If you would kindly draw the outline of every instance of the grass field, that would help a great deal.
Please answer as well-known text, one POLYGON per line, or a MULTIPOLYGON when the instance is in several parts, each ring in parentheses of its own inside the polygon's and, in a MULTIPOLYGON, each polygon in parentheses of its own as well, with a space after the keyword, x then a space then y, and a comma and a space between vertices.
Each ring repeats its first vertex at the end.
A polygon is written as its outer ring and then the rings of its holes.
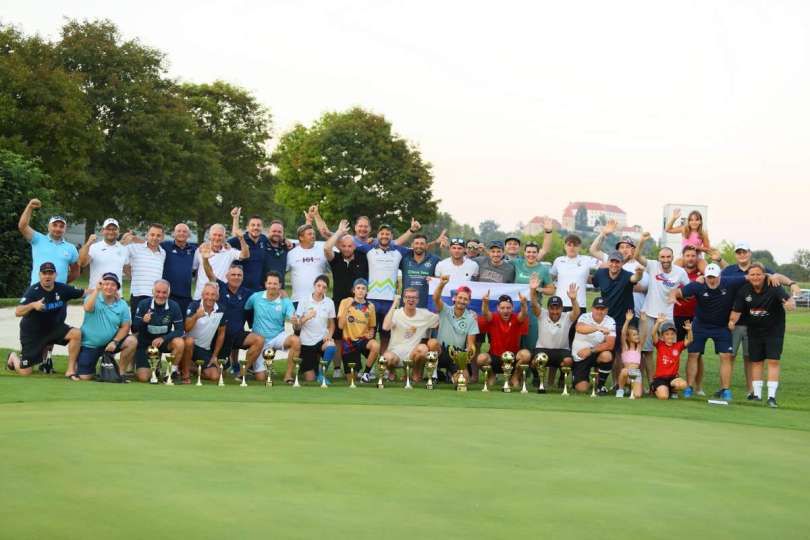
MULTIPOLYGON (((26 380, 6 373, 0 376, 0 444, 7 454, 0 464, 0 483, 7 498, 0 507, 0 538, 232 538, 502 538, 526 535, 563 538, 685 537, 690 538, 807 538, 805 516, 810 454, 810 375, 806 372, 810 335, 810 313, 790 314, 778 410, 745 402, 741 364, 735 371, 735 399, 729 407, 708 406, 703 399, 667 401, 490 393, 455 393, 444 385, 438 390, 362 387, 352 391, 339 383, 328 389, 251 386, 243 389, 230 380, 227 388, 70 383, 58 376, 36 376, 26 380)), ((717 387, 716 357, 707 356, 707 392, 717 387)))

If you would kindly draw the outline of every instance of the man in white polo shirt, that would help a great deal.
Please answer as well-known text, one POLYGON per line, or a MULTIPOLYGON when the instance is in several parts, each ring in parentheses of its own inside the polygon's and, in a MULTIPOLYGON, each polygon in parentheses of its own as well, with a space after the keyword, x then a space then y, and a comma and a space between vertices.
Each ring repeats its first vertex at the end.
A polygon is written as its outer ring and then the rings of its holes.
POLYGON ((189 376, 192 365, 197 361, 202 361, 202 377, 213 381, 219 378, 219 363, 218 356, 224 344, 227 321, 225 314, 225 308, 219 302, 219 285, 214 282, 208 282, 203 285, 201 301, 191 301, 185 314, 184 329, 187 333, 184 339, 185 344, 183 358, 180 364, 181 373, 184 383, 190 382, 189 376))
POLYGON ((153 224, 148 227, 145 243, 132 243, 127 245, 128 256, 131 280, 130 291, 131 295, 130 300, 131 319, 135 321, 135 314, 138 304, 143 300, 152 296, 152 291, 156 281, 162 279, 163 267, 167 252, 159 245, 164 237, 164 227, 159 224, 153 224))
POLYGON ((234 236, 240 239, 241 250, 234 249, 226 240, 226 228, 221 224, 214 224, 208 230, 208 242, 200 246, 196 253, 193 268, 197 269, 196 283, 193 295, 193 300, 200 300, 203 287, 209 281, 202 266, 202 250, 210 250, 211 255, 209 261, 214 273, 219 280, 226 281, 228 271, 233 263, 238 260, 249 259, 250 251, 241 230, 234 230, 234 236))
POLYGON ((116 274, 120 284, 123 280, 123 268, 129 261, 129 249, 118 241, 119 223, 113 218, 107 218, 102 224, 102 242, 96 242, 97 238, 95 234, 91 234, 79 252, 79 263, 81 267, 90 266, 90 272, 89 283, 94 284, 101 281, 101 276, 108 273, 116 274))
POLYGON ((291 299, 296 309, 300 301, 310 298, 314 290, 314 284, 317 277, 330 272, 329 262, 326 257, 323 250, 324 242, 315 242, 315 230, 311 224, 304 224, 298 228, 297 233, 299 244, 287 253, 286 269, 291 272, 292 292, 291 299))
POLYGON ((555 296, 562 298, 565 313, 572 310, 572 302, 567 293, 571 284, 575 284, 577 288, 577 302, 582 311, 586 310, 586 286, 591 270, 597 269, 601 264, 599 260, 591 256, 578 254, 581 244, 581 240, 577 235, 571 234, 564 239, 565 255, 556 258, 550 271, 551 276, 556 279, 556 289, 555 296))

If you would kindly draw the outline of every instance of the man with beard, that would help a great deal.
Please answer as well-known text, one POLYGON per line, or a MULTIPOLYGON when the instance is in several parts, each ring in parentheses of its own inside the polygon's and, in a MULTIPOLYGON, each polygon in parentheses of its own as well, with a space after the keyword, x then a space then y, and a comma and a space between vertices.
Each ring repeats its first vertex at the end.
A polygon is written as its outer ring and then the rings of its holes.
MULTIPOLYGON (((476 313, 468 309, 471 298, 471 290, 466 286, 461 286, 456 289, 453 298, 453 307, 447 306, 442 300, 441 295, 444 288, 450 280, 450 275, 442 275, 434 292, 433 297, 435 309, 439 316, 439 325, 437 339, 441 348, 437 369, 443 369, 451 374, 452 381, 456 384, 458 367, 449 356, 449 348, 467 352, 470 359, 475 358, 476 348, 476 336, 480 333, 476 313)), ((468 380, 472 383, 477 381, 477 372, 473 381, 472 365, 468 365, 468 380)))
POLYGON ((489 243, 488 250, 488 254, 477 258, 476 261, 479 267, 478 277, 475 281, 490 283, 513 283, 515 278, 515 268, 513 264, 504 260, 504 247, 503 242, 495 240, 489 243))
MULTIPOLYGON (((693 323, 697 302, 696 296, 692 296, 674 303, 673 313, 676 330, 676 338, 679 342, 684 340, 687 333, 685 327, 686 322, 693 323)), ((705 396, 702 385, 704 372, 703 354, 698 354, 695 360, 690 352, 687 364, 687 373, 690 368, 695 369, 693 380, 687 378, 689 386, 684 393, 684 397, 689 397, 693 392, 700 396, 705 396)), ((682 266, 686 272, 690 282, 695 282, 702 274, 698 266, 698 252, 695 246, 687 245, 683 247, 681 260, 682 266)))
POLYGON ((293 248, 293 244, 285 239, 283 222, 279 220, 272 220, 267 232, 268 242, 265 249, 263 265, 263 274, 272 271, 276 273, 280 276, 280 284, 283 291, 285 284, 285 276, 287 265, 287 260, 288 252, 293 248))
MULTIPOLYGON (((440 261, 436 264, 435 273, 436 277, 448 276, 450 284, 472 281, 477 277, 479 270, 478 264, 471 258, 465 255, 465 242, 463 238, 458 237, 454 237, 449 240, 449 248, 450 256, 440 261)), ((477 246, 474 251, 477 253, 477 246)))
POLYGON ((268 238, 263 233, 263 224, 261 216, 253 215, 247 220, 246 234, 241 234, 240 225, 241 207, 236 207, 231 210, 232 222, 232 237, 227 241, 231 247, 241 250, 241 241, 244 240, 249 250, 249 255, 246 259, 240 260, 237 264, 243 268, 244 276, 243 285, 252 292, 263 291, 264 261, 267 250, 268 238))
POLYGON ((418 233, 412 239, 410 252, 405 254, 400 263, 400 269, 402 273, 402 284, 403 290, 410 288, 416 289, 419 294, 417 308, 426 308, 429 294, 428 289, 428 279, 433 276, 437 265, 440 262, 438 257, 427 252, 428 241, 425 235, 418 233))
MULTIPOLYGON (((356 218, 354 229, 355 234, 352 238, 357 248, 358 247, 370 245, 375 243, 376 239, 371 236, 372 228, 370 218, 364 215, 356 218)), ((319 232, 323 238, 328 239, 333 235, 320 215, 317 205, 311 206, 307 215, 313 219, 319 232)), ((396 245, 403 245, 411 238, 411 234, 416 231, 419 227, 413 228, 419 223, 412 219, 411 228, 392 242, 396 245)))
POLYGON ((120 284, 123 279, 123 270, 128 261, 128 249, 118 241, 119 227, 118 221, 113 218, 108 218, 103 222, 102 229, 103 241, 96 242, 97 238, 95 234, 91 234, 79 252, 79 263, 81 267, 90 266, 89 284, 99 283, 103 274, 114 273, 117 277, 120 284))
MULTIPOLYGON (((211 254, 209 261, 217 279, 224 280, 231 265, 236 261, 249 259, 250 251, 244 235, 237 228, 235 236, 240 239, 241 250, 234 249, 226 240, 226 230, 223 225, 216 223, 209 228, 207 244, 210 246, 211 254)), ((199 300, 207 279, 201 261, 201 255, 199 251, 195 256, 195 266, 197 270, 197 279, 193 299, 199 300)))
POLYGON ((322 274, 329 272, 329 265, 324 249, 324 243, 315 241, 315 231, 311 224, 304 224, 298 228, 297 235, 299 243, 296 247, 289 251, 287 258, 287 268, 290 272, 292 284, 292 290, 291 299, 297 309, 298 302, 311 297, 314 290, 315 279, 322 274))
POLYGON ((38 268, 45 262, 49 262, 54 265, 57 278, 61 283, 69 283, 76 279, 80 273, 78 252, 75 247, 63 238, 67 228, 66 219, 58 215, 51 216, 48 222, 48 234, 46 235, 32 229, 29 224, 34 210, 41 207, 41 201, 37 199, 31 199, 21 215, 18 224, 18 229, 26 241, 31 244, 32 264, 30 284, 35 284, 39 282, 38 268))

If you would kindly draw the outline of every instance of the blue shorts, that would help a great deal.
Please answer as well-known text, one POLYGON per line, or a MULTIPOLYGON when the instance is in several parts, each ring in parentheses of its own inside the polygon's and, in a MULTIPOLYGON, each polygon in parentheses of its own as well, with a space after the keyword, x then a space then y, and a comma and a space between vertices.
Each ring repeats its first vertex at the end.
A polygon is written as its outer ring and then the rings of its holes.
MULTIPOLYGON (((98 360, 104 353, 106 347, 102 347, 94 348, 81 346, 77 361, 77 375, 95 375, 96 373, 98 360)), ((120 343, 113 353, 120 353, 123 343, 120 343)))
POLYGON ((394 301, 370 299, 368 300, 375 308, 375 314, 377 326, 377 331, 382 335, 387 335, 390 333, 382 329, 383 322, 391 307, 394 301))
POLYGON ((712 338, 716 354, 729 353, 733 352, 732 341, 732 334, 729 328, 712 325, 700 325, 696 320, 693 324, 693 342, 689 345, 687 349, 689 353, 695 353, 704 354, 707 340, 712 338))

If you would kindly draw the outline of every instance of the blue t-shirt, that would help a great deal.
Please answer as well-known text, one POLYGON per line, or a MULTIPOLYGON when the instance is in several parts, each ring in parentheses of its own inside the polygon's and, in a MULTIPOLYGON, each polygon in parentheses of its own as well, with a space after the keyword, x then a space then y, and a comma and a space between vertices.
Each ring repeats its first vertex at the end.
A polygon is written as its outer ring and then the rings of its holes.
POLYGON ((630 280, 633 275, 631 272, 622 269, 615 279, 611 278, 608 268, 600 268, 595 273, 592 279, 592 283, 595 288, 599 290, 601 295, 605 300, 608 306, 608 315, 616 321, 624 321, 627 310, 634 310, 634 305, 633 292, 634 284, 630 280))
POLYGON ((163 271, 163 278, 170 282, 171 288, 171 295, 175 297, 184 298, 191 298, 191 287, 193 276, 193 264, 198 244, 188 242, 183 248, 179 247, 175 242, 171 240, 160 242, 160 246, 165 250, 166 254, 163 271))
MULTIPOLYGON (((249 257, 244 260, 235 261, 234 264, 242 267, 244 274, 243 286, 249 289, 253 292, 264 290, 264 269, 265 257, 269 240, 263 233, 259 235, 258 240, 254 241, 249 234, 245 233, 244 237, 249 249, 249 257)), ((237 249, 241 249, 241 244, 239 238, 233 237, 227 241, 231 246, 237 249)))
POLYGON ((219 298, 219 302, 222 306, 227 320, 227 325, 226 329, 227 333, 233 335, 243 330, 245 325, 245 306, 249 297, 254 293, 241 285, 235 293, 231 292, 226 282, 218 280, 219 289, 220 293, 219 298))
POLYGON ((41 265, 46 262, 52 262, 56 269, 56 276, 55 280, 60 283, 66 283, 69 275, 69 266, 74 263, 78 262, 78 251, 74 245, 64 240, 55 241, 49 236, 33 230, 33 234, 30 242, 31 246, 32 256, 31 285, 39 283, 39 269, 41 265))
POLYGON ((122 324, 131 322, 130 308, 123 299, 117 299, 111 304, 106 303, 100 292, 96 299, 93 311, 85 311, 84 318, 81 328, 82 339, 81 343, 82 347, 95 348, 105 347, 113 338, 119 330, 122 324))
POLYGON ((284 331, 284 325, 285 321, 293 316, 295 311, 292 303, 288 297, 283 298, 279 297, 274 300, 266 299, 266 292, 256 292, 249 297, 245 305, 246 310, 254 309, 254 318, 253 331, 258 334, 267 339, 273 339, 284 331))
POLYGON ((727 327, 730 313, 733 306, 736 294, 740 287, 746 283, 745 273, 741 275, 731 276, 721 276, 720 282, 717 288, 711 289, 706 284, 694 281, 683 287, 681 291, 684 298, 695 297, 697 302, 695 314, 695 325, 705 326, 727 327))
POLYGON ((400 263, 400 268, 402 272, 402 284, 403 290, 410 287, 415 288, 419 291, 419 300, 417 307, 427 308, 428 299, 428 282, 426 278, 434 276, 436 264, 441 260, 434 255, 426 253, 421 263, 416 262, 412 253, 404 256, 400 263))

